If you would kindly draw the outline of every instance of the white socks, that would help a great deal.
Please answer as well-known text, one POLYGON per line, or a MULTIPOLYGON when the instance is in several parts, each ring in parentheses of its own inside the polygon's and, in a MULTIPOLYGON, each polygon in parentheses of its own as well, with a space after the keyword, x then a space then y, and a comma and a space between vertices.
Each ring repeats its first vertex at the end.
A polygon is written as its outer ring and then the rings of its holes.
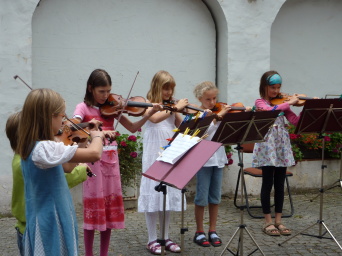
MULTIPOLYGON (((159 216, 160 234, 162 233, 163 225, 163 212, 146 212, 145 214, 146 222, 148 233, 149 239, 148 237, 148 242, 151 242, 157 240, 157 220, 159 216)), ((167 211, 165 213, 165 235, 164 240, 168 239, 169 228, 170 218, 170 213, 171 212, 167 211)), ((160 239, 162 236, 161 234, 160 239)))

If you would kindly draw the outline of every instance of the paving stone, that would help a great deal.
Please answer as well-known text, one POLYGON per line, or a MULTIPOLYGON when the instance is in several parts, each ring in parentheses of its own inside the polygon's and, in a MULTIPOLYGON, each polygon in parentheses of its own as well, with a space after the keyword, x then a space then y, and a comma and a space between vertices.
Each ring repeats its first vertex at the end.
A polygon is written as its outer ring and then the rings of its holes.
MULTIPOLYGON (((306 232, 315 236, 320 236, 317 222, 320 218, 320 198, 310 201, 317 194, 293 194, 295 213, 292 217, 283 219, 284 224, 292 229, 293 235, 287 237, 283 236, 275 237, 268 236, 261 231, 263 219, 254 219, 249 216, 247 211, 243 211, 241 216, 241 210, 236 208, 232 198, 223 198, 220 204, 217 231, 223 241, 223 246, 204 248, 193 243, 193 236, 196 230, 193 200, 189 198, 184 217, 184 225, 189 231, 185 232, 183 254, 187 256, 202 256, 232 255, 232 253, 225 249, 230 239, 232 241, 227 248, 235 254, 238 247, 242 245, 243 255, 247 255, 256 250, 252 255, 262 255, 259 248, 267 255, 297 255, 301 256, 314 255, 342 255, 342 251, 332 239, 324 239, 300 234, 295 236, 299 232, 311 226, 306 232), (240 228, 240 224, 245 224, 247 228, 240 228), (257 242, 258 248, 254 243, 252 238, 257 242), (241 234, 242 240, 238 239, 241 234), (238 233, 233 237, 234 232, 238 233), (243 223, 240 222, 243 217, 243 223)), ((129 256, 133 255, 146 256, 152 255, 146 250, 147 234, 144 215, 131 209, 125 211, 126 226, 125 230, 113 230, 109 251, 109 256, 129 256)), ((323 217, 324 223, 340 244, 342 244, 342 189, 338 187, 324 192, 323 203, 323 217)), ((14 227, 15 218, 1 218, 0 223, 0 256, 14 256, 18 255, 16 240, 16 235, 14 227)), ((181 223, 181 213, 173 212, 171 216, 170 237, 179 244, 181 243, 180 227, 181 223)), ((84 251, 82 223, 82 210, 77 208, 77 216, 79 224, 79 239, 80 255, 84 255, 84 251)), ((99 232, 96 232, 94 243, 94 255, 99 256, 99 232)), ((205 228, 208 229, 208 211, 205 210, 205 228)), ((259 204, 259 200, 256 196, 250 203, 259 204)), ((288 201, 284 203, 284 214, 289 209, 286 205, 288 201)), ((261 209, 252 209, 256 213, 260 213, 261 209)), ((182 255, 166 252, 166 255, 182 255)), ((324 237, 330 238, 328 232, 324 237)), ((325 232, 324 226, 321 231, 325 232)))

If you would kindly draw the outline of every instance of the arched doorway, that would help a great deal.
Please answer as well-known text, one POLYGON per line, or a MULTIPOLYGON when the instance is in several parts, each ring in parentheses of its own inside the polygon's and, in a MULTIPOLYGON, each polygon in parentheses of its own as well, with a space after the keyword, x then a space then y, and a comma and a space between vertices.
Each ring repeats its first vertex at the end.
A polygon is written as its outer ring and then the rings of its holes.
POLYGON ((338 0, 327 1, 321 0, 310 1, 306 0, 287 0, 280 10, 272 26, 271 37, 271 67, 279 71, 284 78, 284 89, 289 93, 304 93, 312 97, 314 96, 323 97, 327 94, 333 94, 340 93, 340 89, 342 81, 340 69, 342 57, 342 53, 340 49, 342 42, 341 32, 342 22, 342 2, 338 0))
POLYGON ((49 87, 57 90, 65 97, 67 104, 67 113, 73 110, 76 104, 83 100, 86 81, 91 71, 96 68, 105 68, 112 77, 113 85, 112 91, 125 96, 128 92, 136 73, 140 72, 132 94, 146 96, 153 75, 159 70, 164 69, 170 72, 175 78, 177 83, 176 92, 176 97, 180 98, 185 97, 195 101, 192 90, 195 85, 204 80, 210 80, 215 81, 216 71, 216 32, 214 23, 210 13, 202 1, 192 0, 183 1, 179 0, 134 0, 130 1, 104 0, 97 1, 67 0, 54 1, 50 0, 40 1, 33 16, 33 84, 35 88, 42 87, 49 87))

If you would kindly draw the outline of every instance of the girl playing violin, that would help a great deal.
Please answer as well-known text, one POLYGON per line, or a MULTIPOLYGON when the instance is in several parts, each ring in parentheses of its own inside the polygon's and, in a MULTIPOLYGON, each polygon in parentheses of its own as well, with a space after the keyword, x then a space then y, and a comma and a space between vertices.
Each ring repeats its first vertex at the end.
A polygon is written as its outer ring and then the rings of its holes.
MULTIPOLYGON (((180 125, 182 118, 179 113, 173 113, 169 111, 161 111, 148 118, 146 125, 143 140, 143 148, 142 171, 145 173, 158 157, 162 147, 168 144, 167 138, 172 138, 174 133, 172 130, 180 125)), ((147 249, 153 254, 161 254, 161 246, 157 241, 157 221, 159 217, 160 228, 162 227, 163 207, 163 195, 155 190, 155 186, 159 183, 142 175, 140 189, 140 193, 138 201, 138 212, 145 212, 146 222, 148 233, 148 238, 147 249)), ((152 80, 150 89, 147 95, 148 102, 159 102, 172 100, 176 84, 174 78, 166 71, 161 70, 155 74, 152 80)), ((174 252, 180 252, 180 247, 169 238, 168 234, 170 218, 170 211, 181 211, 181 202, 182 196, 179 190, 168 186, 166 202, 165 228, 166 250, 174 252)), ((175 106, 181 112, 188 103, 188 99, 180 99, 175 106)))
MULTIPOLYGON (((228 163, 224 147, 222 145, 196 174, 196 183, 195 208, 196 230, 194 238, 194 242, 199 245, 205 247, 209 247, 211 245, 215 247, 221 246, 222 242, 216 231, 216 227, 218 212, 218 207, 221 200, 221 189, 223 172, 223 168, 227 162, 228 163), (209 205, 209 225, 208 240, 204 231, 203 218, 204 220, 204 210, 207 205, 209 205)), ((214 109, 215 105, 216 107, 218 90, 216 86, 212 82, 206 81, 197 85, 194 90, 195 97, 201 102, 201 108, 209 111, 208 116, 212 113, 209 109, 214 109)), ((215 120, 210 126, 208 130, 209 137, 206 140, 211 140, 220 123, 215 120)), ((220 119, 231 109, 230 105, 222 104, 221 109, 217 114, 218 118, 220 119)))
MULTIPOLYGON (((124 208, 122 195, 118 154, 116 141, 110 142, 106 141, 100 161, 90 164, 92 171, 97 177, 89 179, 83 183, 83 194, 84 224, 83 222, 84 234, 85 256, 93 256, 93 249, 94 231, 99 229, 101 242, 100 247, 100 256, 107 256, 110 241, 111 229, 124 229, 124 208)), ((87 82, 84 102, 77 105, 74 114, 74 118, 78 118, 81 122, 86 122, 94 118, 103 122, 102 128, 106 136, 114 137, 116 133, 114 130, 114 121, 119 117, 111 116, 103 117, 100 112, 100 106, 105 103, 110 94, 112 86, 111 78, 105 70, 97 69, 91 73, 87 82)), ((154 104, 144 117, 138 121, 133 123, 126 116, 122 115, 119 121, 125 128, 131 132, 135 132, 156 112, 161 108, 159 104, 154 104)))
POLYGON ((55 142, 54 137, 62 127, 65 114, 65 103, 62 97, 56 92, 50 89, 37 89, 31 91, 25 100, 21 114, 18 132, 18 142, 16 151, 22 159, 21 165, 25 186, 26 218, 26 227, 24 235, 24 247, 25 255, 36 255, 38 251, 42 255, 69 256, 78 256, 78 234, 77 221, 71 195, 64 174, 62 164, 69 162, 97 161, 101 157, 103 132, 99 131, 89 131, 92 141, 87 148, 80 148, 76 145, 72 146, 66 146, 61 142, 55 142))
POLYGON ((283 225, 281 221, 284 197, 284 185, 286 174, 286 170, 288 166, 293 166, 295 163, 290 142, 288 130, 286 128, 286 120, 295 125, 298 123, 300 117, 290 110, 290 106, 298 103, 298 98, 295 94, 287 102, 274 106, 269 102, 279 94, 282 83, 282 79, 278 72, 274 71, 268 71, 263 74, 260 81, 260 86, 259 90, 261 98, 255 101, 255 106, 260 109, 270 111, 277 109, 282 111, 282 115, 278 116, 274 124, 265 136, 265 142, 259 143, 255 143, 254 149, 252 166, 262 168, 262 177, 261 202, 265 220, 263 227, 263 232, 270 236, 291 235, 291 230, 283 225), (274 223, 272 220, 270 206, 270 195, 273 185, 274 187, 275 219, 274 223))

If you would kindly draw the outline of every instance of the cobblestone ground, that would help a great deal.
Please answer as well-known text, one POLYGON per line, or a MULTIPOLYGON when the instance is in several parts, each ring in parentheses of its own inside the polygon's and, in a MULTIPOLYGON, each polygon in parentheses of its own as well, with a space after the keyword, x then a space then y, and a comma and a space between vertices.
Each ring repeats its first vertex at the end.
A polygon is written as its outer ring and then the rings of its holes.
MULTIPOLYGON (((194 206, 192 202, 188 202, 187 209, 184 214, 184 225, 189 231, 185 232, 184 239, 183 255, 197 256, 206 255, 234 255, 240 243, 243 250, 237 255, 248 255, 257 249, 253 255, 262 255, 259 248, 267 255, 342 255, 342 251, 337 244, 328 233, 324 235, 324 239, 300 234, 294 237, 298 233, 311 226, 305 233, 317 236, 322 236, 326 229, 317 222, 320 218, 320 197, 310 201, 316 194, 293 195, 295 213, 292 217, 282 219, 285 224, 292 229, 294 235, 287 237, 269 237, 261 231, 263 220, 251 218, 245 210, 241 215, 240 209, 236 208, 231 198, 224 198, 220 206, 217 231, 223 241, 223 246, 204 248, 197 245, 192 241, 195 230, 194 211, 194 206), (240 224, 246 224, 249 235, 244 228, 240 228, 240 224), (231 239, 228 250, 223 249, 231 239), (257 242, 258 246, 253 243, 252 238, 257 242), (320 225, 323 233, 318 232, 320 225), (295 237, 287 241, 285 239, 295 237), (282 242, 282 246, 277 245, 282 242), (232 235, 236 232, 236 236, 232 235), (239 239, 240 234, 242 239, 239 239)), ((109 252, 109 256, 123 256, 136 255, 143 256, 151 255, 145 248, 147 240, 146 229, 144 214, 138 213, 134 210, 126 210, 126 230, 113 230, 109 252)), ((338 187, 324 192, 323 209, 323 217, 324 223, 338 242, 342 245, 342 189, 338 187)), ((1 218, 0 223, 0 256, 11 256, 18 255, 14 226, 15 218, 1 218)), ((180 245, 181 241, 180 229, 181 225, 181 213, 173 213, 170 229, 170 237, 180 245)), ((84 255, 82 223, 82 212, 79 208, 77 212, 79 223, 79 239, 80 255, 84 255)), ((97 233, 95 239, 95 255, 99 256, 99 234, 97 233)), ((284 213, 288 212, 289 203, 285 200, 284 213)), ((252 198, 251 204, 259 203, 258 198, 252 198)), ((207 229, 208 215, 206 210, 205 222, 207 229)), ((256 213, 260 213, 260 209, 252 209, 256 213)), ((167 252, 166 255, 181 255, 167 252)))

